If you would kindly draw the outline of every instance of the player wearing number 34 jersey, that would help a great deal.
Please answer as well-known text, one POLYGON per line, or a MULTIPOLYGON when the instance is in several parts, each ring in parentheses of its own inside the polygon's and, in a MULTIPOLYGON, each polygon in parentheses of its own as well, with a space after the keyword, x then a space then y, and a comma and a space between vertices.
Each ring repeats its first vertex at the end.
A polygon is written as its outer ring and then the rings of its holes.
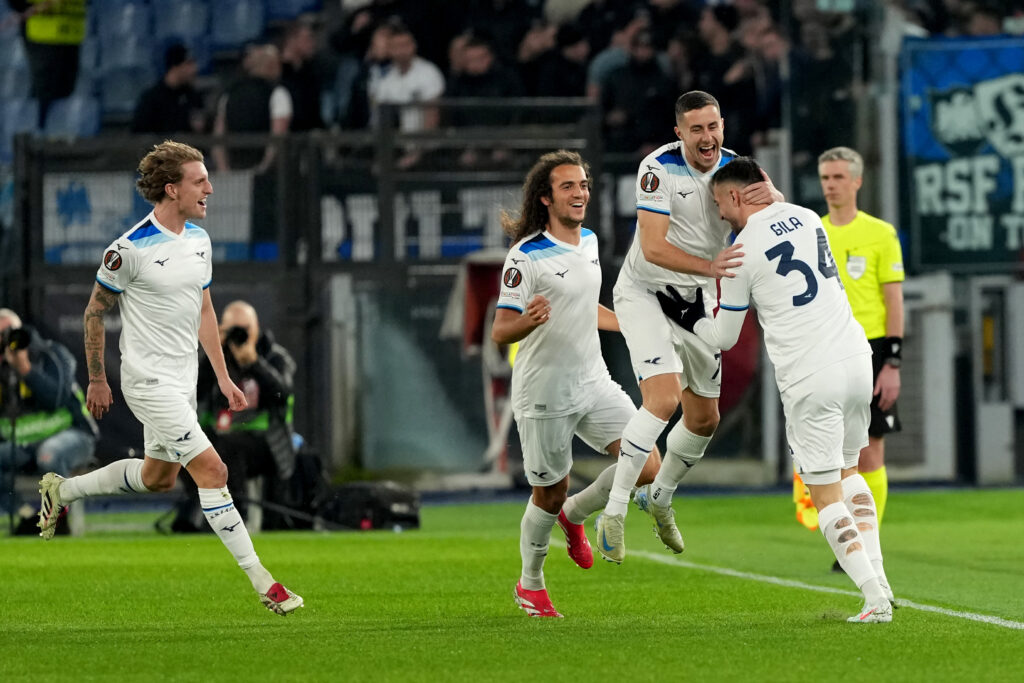
POLYGON ((871 350, 861 325, 855 320, 843 290, 822 224, 815 212, 781 201, 766 207, 743 202, 741 190, 762 177, 755 161, 741 157, 719 170, 711 181, 714 197, 722 216, 738 231, 745 255, 743 263, 734 269, 735 278, 721 280, 720 310, 714 318, 707 318, 700 289, 691 303, 674 289, 657 296, 667 317, 713 346, 728 349, 736 343, 748 306, 755 305, 769 355, 773 363, 786 417, 786 432, 792 455, 819 515, 819 526, 841 567, 864 593, 864 608, 850 622, 891 622, 892 593, 883 569, 875 502, 865 480, 856 472, 860 451, 868 442, 869 405, 872 393, 871 350))

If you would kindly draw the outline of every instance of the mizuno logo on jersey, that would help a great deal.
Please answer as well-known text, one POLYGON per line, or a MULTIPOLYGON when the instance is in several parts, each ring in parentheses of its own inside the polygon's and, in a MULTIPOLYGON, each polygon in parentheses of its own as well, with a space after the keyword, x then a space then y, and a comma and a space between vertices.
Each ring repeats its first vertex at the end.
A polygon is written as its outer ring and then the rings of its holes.
POLYGON ((661 362, 661 357, 655 357, 653 358, 644 360, 643 362, 648 364, 655 365, 659 365, 661 362))
POLYGON ((156 263, 162 266, 164 266, 167 261, 168 259, 169 261, 169 257, 165 257, 167 258, 155 260, 154 263, 156 263))
POLYGON ((205 251, 199 251, 194 253, 202 258, 205 258, 205 251))
POLYGON ((128 248, 129 247, 119 244, 121 243, 116 243, 117 250, 120 251, 128 248))
POLYGON ((518 264, 524 261, 526 259, 517 259, 513 257, 511 259, 514 264, 518 264))
POLYGON ((564 270, 566 271, 558 272, 555 273, 555 274, 560 277, 564 279, 564 278, 568 271, 568 269, 564 270))
POLYGON ((598 259, 594 259, 590 262, 594 265, 599 265, 599 261, 598 259))
POLYGON ((691 191, 685 191, 687 192, 679 191, 678 193, 681 197, 685 199, 688 195, 693 193, 692 189, 691 191))

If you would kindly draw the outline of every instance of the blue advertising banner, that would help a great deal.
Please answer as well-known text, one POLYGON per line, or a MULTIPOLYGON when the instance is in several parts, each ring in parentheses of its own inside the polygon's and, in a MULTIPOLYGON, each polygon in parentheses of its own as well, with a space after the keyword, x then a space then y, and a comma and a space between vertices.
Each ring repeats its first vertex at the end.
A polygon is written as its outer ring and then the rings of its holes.
POLYGON ((947 269, 957 272, 1012 272, 1024 269, 1024 38, 997 38, 905 39, 901 56, 901 95, 904 162, 904 187, 909 189, 905 214, 911 230, 911 263, 915 270, 947 269))

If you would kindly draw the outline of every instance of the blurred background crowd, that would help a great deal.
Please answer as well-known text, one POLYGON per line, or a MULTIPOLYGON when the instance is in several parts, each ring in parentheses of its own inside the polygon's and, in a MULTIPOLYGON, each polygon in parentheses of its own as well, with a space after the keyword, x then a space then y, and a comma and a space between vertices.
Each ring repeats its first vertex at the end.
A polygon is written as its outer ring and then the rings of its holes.
MULTIPOLYGON (((154 133, 273 132, 362 129, 376 124, 375 104, 422 102, 438 98, 537 97, 591 97, 600 103, 606 150, 641 155, 666 141, 666 115, 678 93, 699 88, 717 95, 727 122, 727 146, 746 154, 780 123, 782 71, 791 52, 791 77, 816 83, 817 96, 838 105, 856 95, 853 76, 864 67, 846 47, 863 38, 856 11, 872 4, 861 0, 733 0, 223 0, 177 0, 163 4, 146 0, 60 0, 67 15, 59 29, 33 27, 33 10, 55 0, 5 0, 0 5, 0 163, 12 160, 11 137, 20 132, 80 137, 129 131, 154 133), (269 112, 252 104, 269 100, 269 112)), ((1024 32, 1024 11, 1013 0, 891 0, 886 10, 908 35, 987 35, 1024 32)), ((794 126, 794 135, 814 138, 818 147, 824 130, 813 114, 821 103, 803 101, 807 126, 794 126)), ((435 125, 437 118, 411 111, 400 122, 405 131, 435 125)), ((401 163, 416 164, 415 154, 401 163)))

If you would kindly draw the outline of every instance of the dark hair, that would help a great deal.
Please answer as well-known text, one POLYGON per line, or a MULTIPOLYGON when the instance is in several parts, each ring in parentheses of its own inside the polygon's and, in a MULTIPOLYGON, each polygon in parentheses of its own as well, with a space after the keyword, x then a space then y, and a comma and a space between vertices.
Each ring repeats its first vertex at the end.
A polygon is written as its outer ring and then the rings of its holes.
POLYGON ((398 36, 409 35, 415 37, 409 27, 400 16, 391 16, 386 22, 387 27, 389 28, 392 36, 398 36))
POLYGON ((204 160, 203 154, 198 150, 188 145, 169 140, 152 147, 148 154, 140 161, 138 168, 139 177, 136 183, 138 191, 150 203, 157 204, 166 197, 164 186, 181 182, 183 175, 182 167, 185 163, 204 160))
POLYGON ((727 32, 731 33, 735 31, 740 22, 740 17, 739 12, 735 6, 731 5, 715 5, 709 9, 716 22, 723 26, 727 32))
POLYGON ((589 183, 591 179, 590 168, 577 152, 561 149, 541 156, 527 174, 523 186, 523 198, 518 218, 514 218, 504 210, 501 215, 503 230, 514 243, 531 233, 543 230, 548 220, 548 207, 541 202, 542 197, 552 198, 551 173, 557 166, 570 165, 582 167, 589 183))
POLYGON ((701 109, 707 106, 713 106, 721 112, 721 108, 716 98, 704 91, 694 90, 683 94, 677 100, 675 106, 675 114, 677 119, 687 112, 694 110, 701 109))
POLYGON ((733 183, 745 187, 751 184, 764 181, 761 172, 761 168, 753 158, 744 156, 735 158, 734 160, 719 168, 711 178, 712 187, 725 183, 733 183))

